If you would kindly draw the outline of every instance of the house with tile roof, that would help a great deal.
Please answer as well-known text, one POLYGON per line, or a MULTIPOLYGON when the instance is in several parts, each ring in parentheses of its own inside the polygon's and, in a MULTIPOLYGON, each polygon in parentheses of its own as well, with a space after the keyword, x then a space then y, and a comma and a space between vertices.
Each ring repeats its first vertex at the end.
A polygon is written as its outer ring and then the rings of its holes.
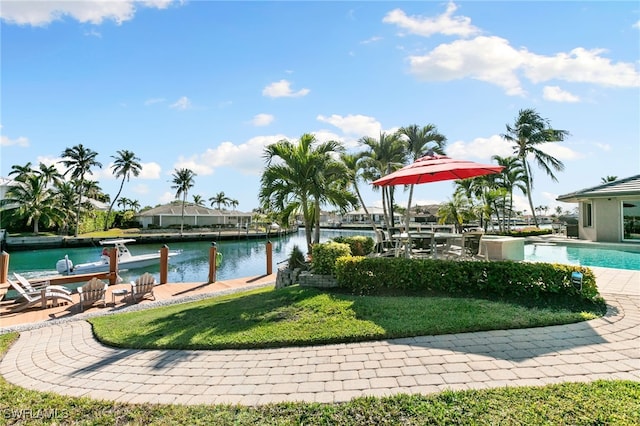
MULTIPOLYGON (((184 224, 193 227, 218 227, 227 228, 246 227, 250 225, 252 220, 252 213, 246 213, 235 210, 224 210, 212 209, 192 203, 185 203, 184 224)), ((182 202, 174 202, 142 211, 136 215, 136 220, 140 222, 143 228, 155 227, 160 228, 164 228, 180 225, 182 214, 182 202)))
POLYGON ((578 233, 580 239, 602 242, 631 242, 640 243, 640 174, 584 189, 556 197, 558 201, 573 203, 578 203, 579 210, 578 233))

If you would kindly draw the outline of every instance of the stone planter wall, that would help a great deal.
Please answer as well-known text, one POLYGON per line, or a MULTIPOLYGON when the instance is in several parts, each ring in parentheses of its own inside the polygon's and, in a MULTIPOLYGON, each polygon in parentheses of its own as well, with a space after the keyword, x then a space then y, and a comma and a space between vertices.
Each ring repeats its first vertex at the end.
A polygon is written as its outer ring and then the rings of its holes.
POLYGON ((298 278, 298 282, 300 286, 312 287, 321 288, 328 288, 339 287, 335 277, 331 275, 325 275, 313 274, 309 272, 302 272, 298 278))

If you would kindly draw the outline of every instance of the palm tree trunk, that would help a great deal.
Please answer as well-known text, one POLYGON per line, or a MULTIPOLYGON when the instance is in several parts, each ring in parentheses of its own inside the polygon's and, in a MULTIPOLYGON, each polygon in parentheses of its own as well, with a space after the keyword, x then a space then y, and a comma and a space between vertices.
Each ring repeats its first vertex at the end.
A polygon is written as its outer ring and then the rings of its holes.
POLYGON ((184 217, 185 208, 186 196, 186 192, 184 192, 183 195, 182 205, 181 216, 181 222, 180 233, 181 237, 183 235, 184 217))
POLYGON ((374 232, 378 230, 376 225, 372 214, 370 214, 365 204, 358 187, 354 181, 354 188, 355 190, 360 203, 362 206, 365 213, 369 219, 370 222, 373 228, 374 232))
POLYGON ((114 206, 117 200, 120 195, 124 185, 125 177, 123 177, 119 190, 114 199, 110 205, 106 215, 104 227, 104 231, 106 231, 110 228, 108 228, 109 222, 109 217, 114 206))
POLYGON ((76 223, 74 236, 78 238, 79 230, 80 214, 82 199, 82 181, 84 180, 84 176, 80 176, 81 181, 78 193, 78 202, 76 212, 76 223))
POLYGON ((320 207, 320 202, 316 198, 315 203, 315 215, 314 217, 315 221, 314 236, 314 240, 313 238, 314 244, 315 244, 319 243, 320 237, 320 218, 321 214, 320 207))
POLYGON ((526 178, 527 194, 530 207, 532 216, 533 216, 534 222, 535 227, 538 227, 538 221, 536 216, 531 194, 532 192, 532 186, 531 182, 529 166, 528 162, 523 161, 525 167, 524 168, 526 178))

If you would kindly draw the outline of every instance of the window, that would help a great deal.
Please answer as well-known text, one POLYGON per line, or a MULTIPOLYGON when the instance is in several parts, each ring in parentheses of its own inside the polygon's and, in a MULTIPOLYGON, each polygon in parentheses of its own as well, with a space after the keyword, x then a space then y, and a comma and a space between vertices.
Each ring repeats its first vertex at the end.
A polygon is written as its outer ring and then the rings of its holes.
POLYGON ((632 201, 628 200, 623 200, 622 205, 623 237, 626 240, 640 240, 640 201, 636 200, 632 201))
POLYGON ((582 206, 583 222, 583 227, 591 227, 592 225, 592 203, 588 202, 584 202, 582 206))

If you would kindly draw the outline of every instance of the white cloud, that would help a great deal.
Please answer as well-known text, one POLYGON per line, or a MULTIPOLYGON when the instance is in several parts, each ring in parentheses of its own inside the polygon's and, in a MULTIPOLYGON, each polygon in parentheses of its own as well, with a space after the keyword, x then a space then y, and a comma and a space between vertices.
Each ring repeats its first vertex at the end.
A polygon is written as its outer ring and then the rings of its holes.
POLYGON ((525 58, 524 52, 516 50, 509 45, 508 41, 502 38, 481 36, 470 40, 460 40, 447 44, 441 44, 426 55, 409 57, 410 71, 420 79, 428 81, 449 81, 467 78, 472 78, 500 86, 510 95, 523 95, 524 91, 516 74, 516 70, 523 65, 525 58))
POLYGON ((442 14, 435 17, 407 16, 405 12, 399 9, 396 9, 388 13, 383 19, 384 23, 395 24, 410 33, 428 37, 435 34, 441 34, 454 36, 467 37, 480 33, 479 29, 471 24, 471 19, 464 16, 452 16, 459 7, 452 2, 448 2, 446 11, 442 14))
POLYGON ((594 49, 590 50, 579 47, 571 50, 569 53, 561 52, 553 56, 547 56, 528 54, 527 59, 523 65, 523 69, 527 77, 535 83, 558 79, 571 82, 592 83, 605 86, 622 87, 640 87, 640 74, 632 63, 622 63, 612 64, 610 59, 602 57, 603 49, 594 49))
POLYGON ((147 163, 140 163, 141 169, 139 176, 140 179, 159 179, 161 175, 161 167, 158 163, 154 162, 147 163))
POLYGON ((180 157, 174 168, 188 168, 194 171, 196 174, 204 176, 213 174, 216 168, 221 167, 231 167, 246 175, 259 175, 264 166, 264 161, 262 156, 264 147, 283 139, 290 139, 283 135, 258 136, 250 139, 246 142, 238 145, 228 141, 222 143, 214 149, 208 149, 202 153, 188 158, 180 157))
POLYGON ((552 143, 545 143, 539 146, 539 149, 548 154, 562 161, 570 160, 575 160, 585 158, 585 155, 582 153, 574 150, 569 147, 566 143, 560 142, 554 142, 552 143))
POLYGON ((254 116, 251 122, 254 126, 266 126, 272 123, 275 117, 273 116, 274 115, 261 113, 254 116))
POLYGON ((279 97, 300 97, 305 96, 311 91, 305 88, 300 90, 296 92, 293 92, 290 86, 292 84, 288 81, 283 79, 277 82, 272 83, 264 88, 262 92, 264 96, 276 98, 279 97))
POLYGON ((11 139, 5 135, 1 135, 3 136, 0 136, 0 146, 5 147, 12 146, 27 147, 29 146, 29 142, 28 138, 21 136, 15 139, 11 139))
POLYGON ((170 108, 181 110, 185 110, 191 108, 191 101, 185 96, 183 96, 177 101, 173 104, 170 105, 170 108))
POLYGON ((494 36, 488 37, 482 36, 469 40, 460 40, 447 44, 441 44, 427 54, 409 57, 410 71, 420 79, 427 81, 449 81, 467 78, 477 79, 503 88, 508 95, 524 95, 526 91, 522 88, 519 74, 522 74, 535 84, 551 80, 560 80, 570 82, 591 83, 605 86, 626 87, 640 87, 640 74, 631 63, 620 63, 614 64, 608 59, 600 56, 601 50, 588 50, 580 48, 573 49, 570 53, 559 53, 554 56, 545 56, 533 54, 524 49, 514 49, 506 39, 494 36))
POLYGON ((560 87, 556 86, 545 86, 543 90, 543 98, 550 101, 561 102, 571 102, 571 103, 580 101, 579 97, 561 89, 560 87))
POLYGON ((379 137, 382 127, 380 123, 375 118, 363 115, 350 115, 344 116, 333 114, 330 116, 318 115, 317 118, 318 121, 330 124, 336 127, 346 134, 355 135, 358 137, 366 136, 379 137))
POLYGON ((138 7, 147 7, 161 9, 167 8, 174 0, 145 1, 127 0, 113 1, 93 0, 71 1, 58 1, 54 0, 44 1, 36 1, 26 0, 24 1, 3 1, 0 10, 0 18, 6 22, 21 25, 44 26, 54 21, 69 17, 81 23, 89 23, 98 25, 107 20, 113 21, 120 24, 133 18, 138 7))
MULTIPOLYGON (((513 48, 507 39, 496 36, 478 36, 471 39, 459 40, 437 46, 425 54, 408 56, 410 71, 419 79, 426 81, 450 81, 471 78, 499 86, 509 95, 521 96, 526 94, 521 80, 525 78, 536 84, 554 80, 594 84, 613 87, 640 87, 640 73, 636 64, 621 62, 616 63, 602 55, 606 52, 602 49, 589 49, 577 47, 567 52, 561 52, 548 56, 535 54, 524 48, 513 48)), ((469 18, 452 16, 457 8, 454 3, 449 3, 445 13, 432 18, 418 17, 409 17, 400 9, 393 10, 386 15, 383 22, 395 24, 414 34, 429 36, 433 34, 448 34, 468 37, 481 32, 471 25, 469 18)), ((565 92, 561 94, 552 90, 548 95, 553 101, 575 102, 573 95, 565 92)))
POLYGON ((602 150, 607 152, 611 150, 611 145, 607 143, 595 143, 594 145, 602 150))
POLYGON ((512 151, 511 144, 498 135, 493 135, 487 138, 478 137, 470 142, 456 141, 447 145, 446 154, 452 158, 461 159, 465 159, 475 161, 481 160, 485 162, 490 162, 493 155, 498 155, 502 157, 506 157, 512 155, 512 151))
POLYGON ((640 20, 639 20, 635 22, 632 26, 634 28, 640 29, 640 20))

